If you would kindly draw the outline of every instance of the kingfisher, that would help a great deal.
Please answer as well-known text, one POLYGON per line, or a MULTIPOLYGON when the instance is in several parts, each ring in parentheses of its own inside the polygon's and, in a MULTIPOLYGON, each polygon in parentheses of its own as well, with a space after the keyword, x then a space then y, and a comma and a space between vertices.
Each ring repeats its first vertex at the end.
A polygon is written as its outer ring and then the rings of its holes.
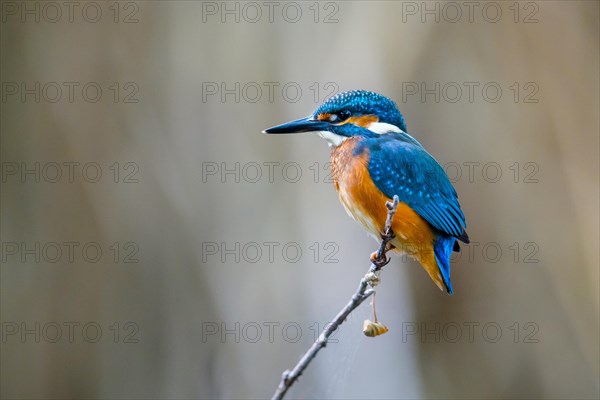
POLYGON ((398 195, 399 203, 392 221, 393 238, 390 243, 394 252, 407 255, 417 260, 440 289, 452 294, 450 257, 453 251, 460 251, 458 240, 469 244, 465 217, 461 209, 456 192, 443 168, 408 131, 403 117, 394 101, 380 94, 363 90, 355 90, 337 94, 326 101, 309 116, 269 128, 262 132, 270 134, 313 133, 327 141, 331 149, 331 173, 340 201, 349 215, 358 222, 377 240, 381 238, 387 216, 386 202, 398 195))

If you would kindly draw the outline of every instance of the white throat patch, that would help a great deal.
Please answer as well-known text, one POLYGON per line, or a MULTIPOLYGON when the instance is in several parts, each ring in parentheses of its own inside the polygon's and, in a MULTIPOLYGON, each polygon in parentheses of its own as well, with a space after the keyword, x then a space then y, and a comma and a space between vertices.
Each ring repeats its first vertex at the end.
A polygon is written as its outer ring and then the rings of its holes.
MULTIPOLYGON (((392 124, 385 123, 379 122, 373 122, 367 126, 367 129, 378 134, 383 134, 391 132, 404 133, 401 129, 396 126, 392 124)), ((342 143, 350 137, 339 135, 329 131, 314 131, 318 136, 326 140, 330 147, 337 147, 342 143)))
POLYGON ((335 134, 329 131, 315 131, 316 134, 327 141, 330 147, 336 147, 338 146, 345 141, 348 137, 340 135, 335 134))

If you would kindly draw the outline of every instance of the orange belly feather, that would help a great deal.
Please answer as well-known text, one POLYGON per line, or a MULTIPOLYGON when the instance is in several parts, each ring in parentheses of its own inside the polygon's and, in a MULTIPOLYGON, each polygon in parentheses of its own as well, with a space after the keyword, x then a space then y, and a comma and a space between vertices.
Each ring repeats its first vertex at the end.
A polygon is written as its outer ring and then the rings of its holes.
MULTIPOLYGON (((386 202, 391 200, 376 187, 371 178, 368 169, 369 154, 367 148, 360 156, 353 156, 353 150, 360 138, 349 138, 331 151, 331 167, 333 180, 341 202, 350 216, 355 220, 363 225, 369 233, 379 240, 384 227, 387 216, 386 202)), ((431 278, 441 290, 445 288, 434 253, 433 247, 436 234, 427 222, 405 203, 400 202, 392 223, 392 229, 396 237, 391 242, 397 253, 406 254, 416 259, 428 273, 431 278)))

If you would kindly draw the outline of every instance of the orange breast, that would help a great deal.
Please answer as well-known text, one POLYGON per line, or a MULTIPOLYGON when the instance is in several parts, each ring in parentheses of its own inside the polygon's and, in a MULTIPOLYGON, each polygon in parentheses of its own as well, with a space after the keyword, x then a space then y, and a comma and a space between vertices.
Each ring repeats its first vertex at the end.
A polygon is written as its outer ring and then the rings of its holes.
MULTIPOLYGON (((376 187, 371 178, 368 169, 369 154, 367 148, 360 156, 353 156, 352 152, 361 138, 350 138, 332 150, 331 159, 332 177, 341 202, 350 216, 366 228, 369 233, 379 240, 384 228, 387 212, 386 202, 391 200, 376 187)), ((427 222, 405 203, 400 202, 392 223, 392 229, 397 237, 391 243, 396 247, 395 251, 407 254, 417 259, 427 271, 436 284, 442 289, 443 284, 433 252, 433 243, 435 239, 435 233, 427 222)))

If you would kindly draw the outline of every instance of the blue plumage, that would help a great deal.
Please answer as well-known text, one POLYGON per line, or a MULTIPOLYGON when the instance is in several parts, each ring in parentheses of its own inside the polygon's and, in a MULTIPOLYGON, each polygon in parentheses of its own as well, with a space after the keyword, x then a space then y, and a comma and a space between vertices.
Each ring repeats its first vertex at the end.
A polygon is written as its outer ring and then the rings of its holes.
POLYGON ((435 258, 440 270, 446 289, 449 294, 453 294, 453 289, 450 277, 451 268, 450 265, 450 257, 456 242, 456 238, 443 234, 442 234, 435 240, 434 247, 434 252, 435 258))
POLYGON ((393 101, 386 97, 380 94, 363 90, 355 90, 353 91, 343 92, 336 95, 329 99, 314 112, 314 116, 324 113, 335 113, 341 110, 350 110, 353 115, 360 115, 373 114, 375 110, 380 122, 391 124, 396 126, 406 133, 407 130, 404 119, 393 101))
POLYGON ((403 140, 402 133, 390 133, 374 138, 365 138, 361 143, 361 147, 368 149, 370 157, 368 167, 370 175, 378 189, 391 198, 397 194, 400 201, 407 204, 436 229, 441 232, 460 239, 468 243, 465 218, 458 201, 458 197, 456 192, 442 168, 432 156, 421 146, 412 142, 403 140))

